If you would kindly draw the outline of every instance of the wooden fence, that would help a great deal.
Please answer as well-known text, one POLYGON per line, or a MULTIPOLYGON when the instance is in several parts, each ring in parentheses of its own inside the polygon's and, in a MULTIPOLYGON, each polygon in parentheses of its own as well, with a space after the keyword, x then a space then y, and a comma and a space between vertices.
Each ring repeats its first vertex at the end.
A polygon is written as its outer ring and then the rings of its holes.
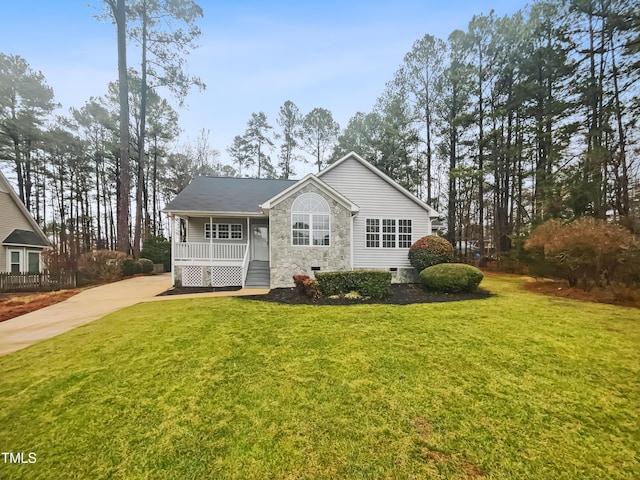
POLYGON ((65 288, 74 288, 78 285, 75 272, 64 272, 59 274, 45 273, 33 274, 23 273, 19 274, 5 273, 0 273, 0 292, 26 291, 48 291, 59 290, 65 288))

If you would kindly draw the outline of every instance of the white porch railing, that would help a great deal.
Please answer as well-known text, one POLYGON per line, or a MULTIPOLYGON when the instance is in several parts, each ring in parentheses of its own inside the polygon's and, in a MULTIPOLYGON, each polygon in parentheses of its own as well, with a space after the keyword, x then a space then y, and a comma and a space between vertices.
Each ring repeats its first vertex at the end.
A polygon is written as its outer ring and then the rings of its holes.
POLYGON ((209 261, 220 260, 244 261, 247 250, 247 244, 233 243, 212 243, 180 242, 174 244, 175 249, 174 254, 174 259, 180 261, 204 260, 209 261))

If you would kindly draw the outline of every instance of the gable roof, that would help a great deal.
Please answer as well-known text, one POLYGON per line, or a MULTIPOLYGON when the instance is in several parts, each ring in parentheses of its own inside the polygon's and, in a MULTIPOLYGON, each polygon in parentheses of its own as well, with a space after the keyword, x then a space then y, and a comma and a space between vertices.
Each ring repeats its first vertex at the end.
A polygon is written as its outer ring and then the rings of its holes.
MULTIPOLYGON (((38 239, 38 243, 19 243, 21 244, 14 243, 14 245, 28 245, 50 247, 51 243, 33 217, 24 205, 8 181, 4 174, 0 170, 0 192, 8 193, 9 196, 32 228, 32 233, 38 239)), ((17 230, 20 232, 29 232, 25 230, 17 230)), ((8 239, 15 231, 15 230, 7 237, 8 239)), ((7 243, 6 238, 3 243, 7 243)), ((36 239, 31 237, 32 241, 36 239)))
POLYGON ((3 245, 28 246, 46 247, 50 245, 42 239, 40 235, 32 231, 18 229, 14 229, 2 242, 3 245))
POLYGON ((246 178, 201 176, 193 179, 186 188, 181 191, 163 210, 168 213, 199 214, 226 214, 263 215, 260 205, 299 181, 296 180, 285 180, 246 178))
POLYGON ((349 159, 353 159, 360 163, 363 166, 368 169, 408 198, 422 208, 428 212, 430 217, 437 217, 440 215, 437 211, 400 185, 381 171, 354 152, 351 152, 335 162, 328 167, 317 174, 317 177, 320 178, 325 174, 339 167, 343 163, 349 159))
POLYGON ((296 182, 288 188, 277 194, 261 205, 262 209, 269 209, 299 190, 308 184, 312 184, 349 210, 354 213, 359 211, 359 207, 333 188, 312 174, 309 174, 302 179, 296 182))

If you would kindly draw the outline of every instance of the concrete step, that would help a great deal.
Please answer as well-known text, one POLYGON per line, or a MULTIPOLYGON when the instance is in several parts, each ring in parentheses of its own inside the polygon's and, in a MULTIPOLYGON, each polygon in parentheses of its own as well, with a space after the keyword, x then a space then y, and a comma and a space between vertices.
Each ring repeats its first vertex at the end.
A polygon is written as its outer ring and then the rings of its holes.
POLYGON ((245 282, 245 287, 250 288, 268 288, 270 281, 270 267, 269 262, 263 261, 251 261, 249 264, 247 275, 245 282))

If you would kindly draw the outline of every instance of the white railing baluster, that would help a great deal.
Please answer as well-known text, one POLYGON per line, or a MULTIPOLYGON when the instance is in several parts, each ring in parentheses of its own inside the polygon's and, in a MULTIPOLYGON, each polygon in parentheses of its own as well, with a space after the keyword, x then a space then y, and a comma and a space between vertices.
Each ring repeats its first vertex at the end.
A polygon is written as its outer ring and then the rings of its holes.
POLYGON ((247 250, 247 245, 239 243, 215 243, 193 242, 176 242, 174 257, 177 260, 226 260, 243 261, 247 250))

